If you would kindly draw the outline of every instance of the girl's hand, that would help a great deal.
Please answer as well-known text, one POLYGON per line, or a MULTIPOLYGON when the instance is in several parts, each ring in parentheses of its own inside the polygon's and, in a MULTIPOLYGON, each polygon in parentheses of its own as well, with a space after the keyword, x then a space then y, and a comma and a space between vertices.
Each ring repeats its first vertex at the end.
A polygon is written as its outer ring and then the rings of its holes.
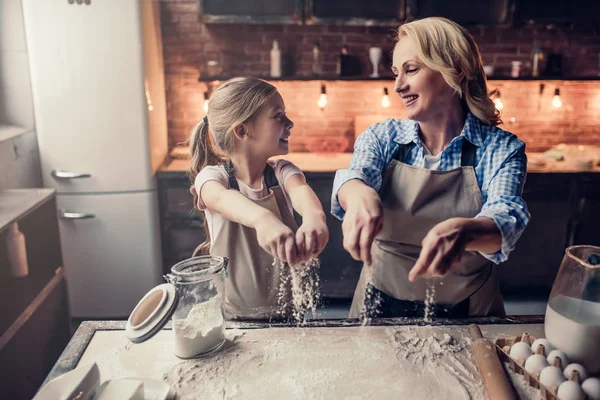
POLYGON ((427 278, 438 277, 443 277, 452 271, 460 261, 463 255, 469 241, 469 234, 465 223, 466 219, 460 218, 452 218, 436 225, 430 230, 422 242, 422 249, 416 263, 410 272, 408 278, 410 282, 414 282, 419 277, 427 278))
POLYGON ((266 251, 274 257, 283 262, 287 262, 290 264, 294 264, 298 263, 298 253, 295 241, 294 234, 291 229, 284 224, 273 214, 269 213, 266 217, 262 218, 256 223, 255 228, 259 245, 266 251))
POLYGON ((329 239, 329 232, 325 220, 325 216, 322 212, 314 216, 308 216, 304 218, 302 224, 296 233, 296 244, 298 252, 299 262, 306 261, 315 257, 321 253, 325 247, 329 239))

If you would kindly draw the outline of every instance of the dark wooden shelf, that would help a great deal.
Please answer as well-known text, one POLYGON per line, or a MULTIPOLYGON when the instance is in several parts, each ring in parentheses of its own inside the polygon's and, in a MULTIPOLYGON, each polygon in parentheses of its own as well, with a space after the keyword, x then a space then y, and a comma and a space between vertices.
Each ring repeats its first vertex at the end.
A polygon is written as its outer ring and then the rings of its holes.
MULTIPOLYGON (((352 81, 382 81, 389 82, 394 80, 394 76, 382 76, 378 78, 373 78, 362 76, 342 77, 327 75, 325 76, 309 76, 287 77, 274 78, 266 76, 258 76, 257 78, 269 81, 352 81)), ((488 81, 600 81, 600 76, 596 77, 521 77, 517 78, 498 76, 488 77, 488 81)), ((199 79, 200 82, 216 82, 229 80, 235 76, 221 76, 209 77, 201 76, 199 79)))
MULTIPOLYGON (((378 78, 373 78, 361 76, 354 76, 342 77, 331 75, 324 75, 322 76, 309 76, 287 77, 274 78, 269 76, 258 76, 257 78, 269 81, 384 81, 389 82, 394 80, 393 76, 382 76, 378 78)), ((234 76, 219 76, 215 77, 200 77, 198 81, 205 82, 225 81, 234 77, 234 76)))

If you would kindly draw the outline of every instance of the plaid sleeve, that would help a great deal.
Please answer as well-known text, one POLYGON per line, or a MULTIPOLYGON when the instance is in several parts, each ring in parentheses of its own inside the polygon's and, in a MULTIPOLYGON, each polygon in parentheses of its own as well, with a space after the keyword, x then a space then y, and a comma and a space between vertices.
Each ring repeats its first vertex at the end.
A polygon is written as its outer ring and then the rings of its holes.
POLYGON ((487 188, 487 197, 481 211, 476 217, 487 217, 493 220, 500 230, 502 237, 501 249, 493 254, 480 253, 485 257, 497 264, 506 260, 526 227, 530 219, 530 213, 521 195, 526 176, 526 170, 527 162, 524 143, 512 136, 508 143, 503 143, 495 153, 495 159, 489 167, 496 172, 491 179, 487 188))
POLYGON ((382 172, 389 162, 382 142, 388 142, 387 138, 389 138, 388 127, 384 124, 376 124, 369 128, 362 134, 357 139, 354 146, 354 152, 348 169, 343 169, 336 172, 332 191, 331 208, 331 214, 342 221, 345 214, 345 212, 340 205, 338 199, 338 194, 339 190, 343 184, 350 180, 355 179, 361 180, 367 185, 378 191, 382 183, 382 172))

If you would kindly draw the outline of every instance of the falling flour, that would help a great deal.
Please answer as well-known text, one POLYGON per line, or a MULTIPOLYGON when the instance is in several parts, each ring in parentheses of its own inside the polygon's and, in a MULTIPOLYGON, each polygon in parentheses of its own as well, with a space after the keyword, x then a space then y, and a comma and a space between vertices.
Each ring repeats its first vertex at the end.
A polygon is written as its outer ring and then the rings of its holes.
POLYGON ((208 352, 223 343, 224 337, 225 322, 222 315, 221 302, 221 298, 217 296, 206 302, 198 303, 194 305, 185 319, 173 321, 173 329, 175 338, 174 343, 174 352, 178 357, 185 358, 190 358, 208 352))
POLYGON ((318 259, 312 259, 304 263, 291 266, 287 263, 283 263, 275 258, 272 265, 280 270, 280 283, 278 293, 278 301, 281 315, 290 315, 297 323, 304 323, 306 312, 310 309, 315 316, 320 294, 319 291, 319 276, 318 272, 320 264, 318 259))
POLYGON ((363 327, 369 324, 371 319, 377 317, 380 313, 381 300, 381 296, 379 292, 373 290, 374 288, 373 284, 374 278, 374 269, 371 267, 367 267, 366 274, 365 299, 359 318, 363 327))
POLYGON ((424 322, 431 322, 434 315, 435 297, 435 283, 429 279, 425 293, 424 310, 424 322))

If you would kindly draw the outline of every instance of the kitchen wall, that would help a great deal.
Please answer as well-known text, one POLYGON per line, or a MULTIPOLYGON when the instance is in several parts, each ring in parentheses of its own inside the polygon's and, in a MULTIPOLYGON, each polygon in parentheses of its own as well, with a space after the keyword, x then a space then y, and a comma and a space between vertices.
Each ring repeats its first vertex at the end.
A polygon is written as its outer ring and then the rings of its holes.
POLYGON ((42 187, 42 182, 40 164, 35 125, 30 78, 28 57, 25 40, 22 8, 20 0, 0 0, 0 189, 35 187, 42 187))
MULTIPOLYGON (((162 26, 167 94, 170 148, 185 142, 192 127, 203 116, 202 105, 207 84, 197 80, 206 70, 206 61, 217 60, 225 76, 242 75, 267 76, 269 71, 269 54, 274 38, 280 42, 284 71, 299 76, 310 76, 313 42, 319 41, 323 57, 324 74, 334 75, 337 56, 342 45, 347 43, 351 54, 357 55, 366 74, 371 72, 367 56, 369 46, 381 46, 384 50, 384 61, 379 73, 386 73, 394 43, 393 28, 369 27, 271 25, 206 25, 198 22, 197 0, 162 0, 162 26)), ((504 129, 514 132, 527 143, 529 150, 541 151, 559 143, 600 143, 600 129, 595 126, 600 110, 600 81, 493 81, 489 82, 491 88, 499 88, 505 108, 503 112, 504 129), (555 88, 559 88, 563 103, 561 108, 555 109, 550 105, 555 88), (540 82, 546 86, 540 96, 540 82)), ((357 115, 374 115, 382 117, 402 117, 404 112, 399 100, 392 92, 393 81, 348 81, 326 82, 328 103, 323 111, 316 105, 320 92, 321 81, 274 81, 286 101, 290 116, 295 123, 291 144, 292 151, 308 151, 321 139, 345 137, 349 152, 354 136, 354 120, 357 115), (384 87, 389 88, 391 106, 383 109, 381 102, 384 87)), ((532 47, 538 45, 549 51, 560 51, 564 56, 564 75, 571 77, 600 77, 600 33, 592 28, 571 28, 549 29, 537 26, 511 28, 477 27, 470 29, 480 47, 484 63, 494 65, 496 78, 510 76, 510 61, 524 61, 524 75, 530 74, 532 47)))

